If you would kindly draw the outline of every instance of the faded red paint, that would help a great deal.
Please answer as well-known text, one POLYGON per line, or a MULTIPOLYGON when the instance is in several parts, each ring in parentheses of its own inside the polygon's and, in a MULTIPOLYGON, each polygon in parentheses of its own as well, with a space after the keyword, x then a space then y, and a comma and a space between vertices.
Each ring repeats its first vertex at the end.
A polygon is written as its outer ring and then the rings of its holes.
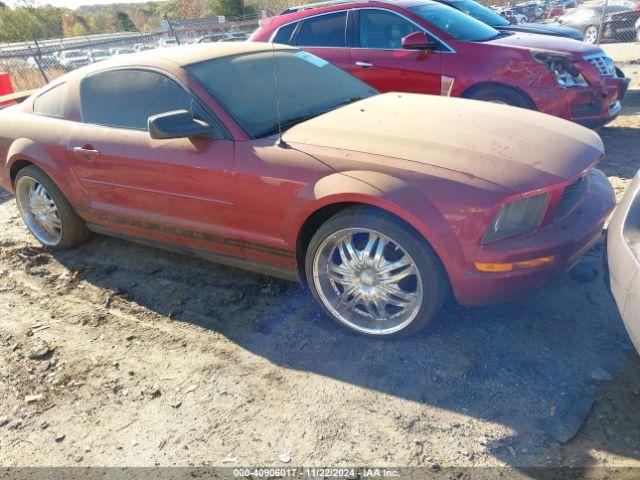
POLYGON ((466 305, 497 302, 548 283, 571 267, 599 236, 603 225, 614 204, 611 186, 594 168, 602 156, 602 145, 596 134, 573 124, 525 110, 477 102, 418 95, 381 95, 346 106, 290 128, 284 135, 289 148, 278 147, 276 136, 253 140, 179 64, 162 57, 163 53, 144 54, 78 70, 59 80, 68 82, 68 117, 61 119, 33 114, 34 95, 21 104, 0 110, 0 186, 13 192, 12 168, 25 160, 47 172, 82 218, 99 231, 239 259, 247 268, 260 269, 289 278, 297 276, 300 231, 306 220, 322 207, 345 203, 372 205, 389 212, 408 223, 431 244, 444 265, 456 299, 466 305), (232 136, 228 140, 184 139, 154 140, 145 132, 81 124, 78 85, 83 76, 98 68, 151 67, 180 79, 220 119, 232 136), (542 226, 528 233, 484 245, 479 241, 500 208, 508 201, 545 191, 550 193, 549 213, 542 226), (557 221, 551 216, 566 186, 587 172, 594 179, 572 213, 557 221), (552 265, 506 273, 485 273, 475 270, 474 262, 511 262, 549 255, 558 258, 552 265), (78 146, 99 150, 101 155, 93 160, 73 153, 78 146), (354 119, 369 114, 375 120, 365 128, 354 119), (463 140, 451 128, 452 121, 466 135, 463 140), (336 129, 340 135, 326 135, 327 129, 336 129), (410 117, 414 128, 403 127, 410 117), (513 139, 504 133, 515 128, 513 139))

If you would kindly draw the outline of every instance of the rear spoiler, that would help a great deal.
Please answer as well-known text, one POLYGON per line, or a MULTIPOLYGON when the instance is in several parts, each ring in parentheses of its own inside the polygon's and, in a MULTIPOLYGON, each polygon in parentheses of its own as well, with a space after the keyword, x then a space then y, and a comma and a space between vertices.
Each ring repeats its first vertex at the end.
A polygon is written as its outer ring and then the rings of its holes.
POLYGON ((36 90, 26 90, 28 91, 23 91, 3 96, 0 96, 0 109, 8 106, 13 104, 20 103, 26 99, 33 94, 36 90))

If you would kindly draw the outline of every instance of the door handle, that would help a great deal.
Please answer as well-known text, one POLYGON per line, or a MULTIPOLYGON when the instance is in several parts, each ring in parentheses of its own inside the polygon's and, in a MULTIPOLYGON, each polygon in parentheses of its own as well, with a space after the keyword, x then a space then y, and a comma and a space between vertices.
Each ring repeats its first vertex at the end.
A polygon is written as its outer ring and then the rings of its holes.
POLYGON ((85 145, 84 147, 74 147, 72 152, 76 155, 83 156, 89 160, 93 160, 100 155, 100 152, 89 145, 85 145))
POLYGON ((374 66, 372 63, 368 62, 360 61, 356 61, 355 64, 357 66, 365 68, 369 68, 374 66))

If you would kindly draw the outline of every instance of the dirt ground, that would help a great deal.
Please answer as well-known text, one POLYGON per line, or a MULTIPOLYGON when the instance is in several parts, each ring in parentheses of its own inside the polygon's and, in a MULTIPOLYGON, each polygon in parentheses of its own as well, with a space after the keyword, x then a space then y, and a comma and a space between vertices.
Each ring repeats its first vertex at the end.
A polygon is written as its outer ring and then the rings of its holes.
MULTIPOLYGON (((382 342, 351 335, 324 318, 308 294, 295 285, 101 236, 74 250, 55 253, 38 248, 21 221, 13 197, 0 198, 0 466, 341 466, 352 465, 401 466, 552 466, 607 467, 640 466, 640 357, 634 351, 602 279, 600 244, 565 278, 546 290, 508 305, 470 309, 449 305, 424 333, 404 341, 382 342)), ((635 78, 620 117, 600 133, 608 150, 603 166, 620 197, 640 165, 640 65, 626 68, 635 78)))

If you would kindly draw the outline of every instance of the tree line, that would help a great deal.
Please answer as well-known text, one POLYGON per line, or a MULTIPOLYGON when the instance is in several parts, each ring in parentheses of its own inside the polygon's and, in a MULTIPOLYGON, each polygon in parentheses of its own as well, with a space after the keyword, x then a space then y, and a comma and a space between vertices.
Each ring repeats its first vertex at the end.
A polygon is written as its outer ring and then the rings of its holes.
MULTIPOLYGON (((9 8, 4 1, 0 0, 0 43, 14 42, 90 34, 123 31, 139 31, 143 32, 158 29, 161 20, 165 15, 170 19, 184 19, 223 15, 228 18, 234 18, 255 15, 258 9, 265 9, 265 2, 273 4, 273 0, 256 0, 251 4, 245 4, 244 0, 176 0, 154 1, 143 3, 124 3, 108 5, 90 5, 81 7, 75 10, 50 6, 35 6, 32 0, 24 0, 15 8, 9 8)), ((287 0, 274 0, 285 5, 287 0)))

